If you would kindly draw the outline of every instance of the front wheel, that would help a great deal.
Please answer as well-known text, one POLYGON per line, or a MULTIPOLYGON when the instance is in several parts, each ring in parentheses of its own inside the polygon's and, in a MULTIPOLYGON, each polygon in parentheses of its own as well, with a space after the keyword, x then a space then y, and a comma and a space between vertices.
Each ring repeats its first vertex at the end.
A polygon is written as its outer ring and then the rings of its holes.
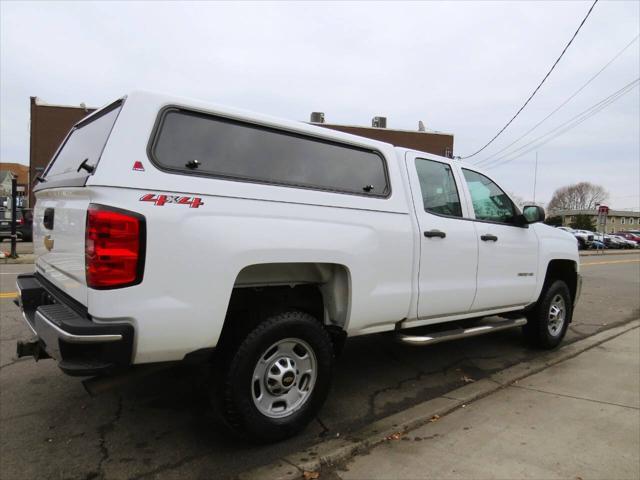
POLYGON ((223 366, 221 396, 218 403, 227 424, 237 433, 251 441, 262 442, 274 442, 293 436, 305 427, 315 416, 324 402, 329 391, 334 359, 331 339, 322 324, 310 315, 302 312, 293 311, 276 315, 267 319, 250 332, 223 366))
POLYGON ((524 335, 529 343, 535 347, 545 349, 552 349, 558 346, 564 337, 572 317, 573 307, 570 291, 566 283, 561 280, 555 280, 546 287, 536 305, 527 315, 528 322, 523 328, 524 335))

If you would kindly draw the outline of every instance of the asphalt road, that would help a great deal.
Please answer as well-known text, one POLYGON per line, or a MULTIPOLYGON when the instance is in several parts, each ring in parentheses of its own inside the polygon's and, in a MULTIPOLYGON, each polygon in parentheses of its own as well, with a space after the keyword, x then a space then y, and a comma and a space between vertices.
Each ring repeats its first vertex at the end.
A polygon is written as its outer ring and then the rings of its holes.
MULTIPOLYGON (((316 421, 298 438, 272 446, 256 446, 238 442, 217 428, 211 417, 199 372, 177 368, 154 375, 118 391, 106 393, 94 398, 87 396, 78 379, 64 376, 50 359, 35 364, 32 359, 15 360, 15 341, 29 335, 18 310, 7 295, 0 295, 0 478, 7 480, 39 478, 55 479, 230 478, 244 470, 264 464, 330 436, 345 435, 371 421, 464 385, 463 377, 478 379, 539 354, 524 346, 517 330, 422 348, 400 345, 386 334, 351 339, 338 361, 337 376, 329 399, 316 421)), ((583 293, 566 341, 571 342, 599 331, 640 317, 640 254, 583 258, 583 293)), ((1 265, 0 292, 14 292, 15 274, 32 270, 32 265, 1 265)))

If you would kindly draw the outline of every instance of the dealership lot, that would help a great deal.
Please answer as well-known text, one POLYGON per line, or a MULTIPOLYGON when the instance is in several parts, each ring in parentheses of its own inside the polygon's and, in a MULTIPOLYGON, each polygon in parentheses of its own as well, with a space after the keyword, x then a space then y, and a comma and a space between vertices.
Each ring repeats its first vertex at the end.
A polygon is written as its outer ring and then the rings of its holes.
MULTIPOLYGON (((203 371, 177 368, 150 376, 134 385, 92 398, 85 393, 79 380, 64 376, 50 360, 36 364, 30 359, 15 360, 15 341, 28 336, 28 331, 11 299, 16 273, 32 271, 33 265, 3 265, 0 277, 0 431, 0 478, 134 478, 231 477, 246 469, 266 463, 323 439, 346 434, 374 420, 426 400, 460 386, 470 379, 479 379, 513 364, 532 358, 539 353, 524 348, 517 330, 420 349, 397 344, 390 336, 380 335, 351 339, 338 363, 338 371, 332 392, 318 419, 300 437, 275 445, 258 447, 236 441, 218 428, 208 412, 206 391, 201 387, 203 371)), ((640 317, 640 254, 613 257, 582 257, 584 281, 582 297, 567 337, 569 342, 640 317)))

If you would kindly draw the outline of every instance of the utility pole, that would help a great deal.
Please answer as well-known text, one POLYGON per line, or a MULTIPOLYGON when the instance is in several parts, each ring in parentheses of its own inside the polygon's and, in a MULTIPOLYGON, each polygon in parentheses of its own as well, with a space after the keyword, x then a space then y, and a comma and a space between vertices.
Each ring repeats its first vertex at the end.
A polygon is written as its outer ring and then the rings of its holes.
POLYGON ((534 175, 533 194, 533 202, 535 205, 536 195, 537 173, 538 161, 538 153, 536 150, 535 163, 534 175))

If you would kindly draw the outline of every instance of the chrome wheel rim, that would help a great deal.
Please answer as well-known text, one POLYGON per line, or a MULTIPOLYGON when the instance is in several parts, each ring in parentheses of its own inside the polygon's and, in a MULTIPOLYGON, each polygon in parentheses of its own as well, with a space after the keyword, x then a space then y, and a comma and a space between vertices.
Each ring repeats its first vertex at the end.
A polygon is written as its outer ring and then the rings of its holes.
POLYGON ((259 358, 253 372, 251 384, 251 394, 254 404, 261 414, 271 418, 280 418, 288 416, 301 408, 309 399, 315 385, 317 376, 317 359, 312 349, 304 340, 293 338, 288 338, 279 341, 267 348, 259 358))
POLYGON ((559 335, 565 323, 566 311, 566 307, 564 299, 559 293, 553 297, 550 305, 548 317, 548 330, 551 336, 555 336, 559 335))

